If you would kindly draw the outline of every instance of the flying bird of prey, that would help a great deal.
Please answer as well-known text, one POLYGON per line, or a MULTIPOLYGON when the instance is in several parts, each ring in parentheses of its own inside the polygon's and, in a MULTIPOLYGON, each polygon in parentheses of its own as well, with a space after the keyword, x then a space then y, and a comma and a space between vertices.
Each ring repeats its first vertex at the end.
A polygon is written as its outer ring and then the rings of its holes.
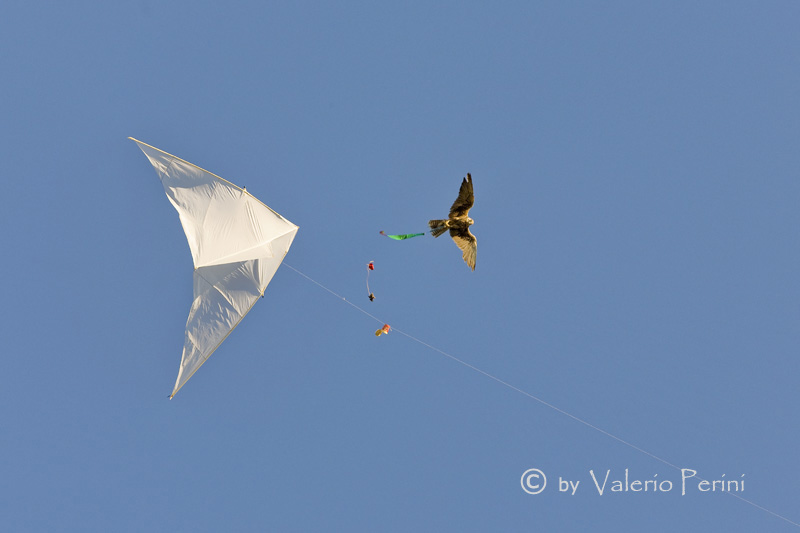
POLYGON ((437 237, 449 229, 450 236, 462 252, 462 258, 474 272, 476 262, 477 244, 475 236, 468 229, 475 222, 468 215, 470 209, 474 203, 473 185, 470 173, 462 181, 458 196, 450 210, 448 219, 436 220, 429 220, 432 236, 437 237))

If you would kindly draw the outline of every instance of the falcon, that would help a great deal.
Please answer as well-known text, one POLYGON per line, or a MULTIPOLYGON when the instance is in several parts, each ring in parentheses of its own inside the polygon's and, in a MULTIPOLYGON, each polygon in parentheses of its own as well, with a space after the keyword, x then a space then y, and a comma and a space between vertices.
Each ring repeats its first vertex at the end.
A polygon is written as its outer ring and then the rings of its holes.
POLYGON ((470 173, 462 180, 458 196, 450 210, 448 219, 430 220, 429 224, 432 236, 437 237, 449 230, 450 236, 462 252, 462 258, 474 272, 476 262, 477 244, 475 236, 468 229, 475 221, 467 215, 474 202, 473 184, 470 173))

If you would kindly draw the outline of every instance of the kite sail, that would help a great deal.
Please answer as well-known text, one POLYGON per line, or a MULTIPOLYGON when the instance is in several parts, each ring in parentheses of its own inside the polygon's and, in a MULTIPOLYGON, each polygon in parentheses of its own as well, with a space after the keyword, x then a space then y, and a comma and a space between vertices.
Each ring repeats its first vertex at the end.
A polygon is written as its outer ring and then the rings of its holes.
POLYGON ((299 228, 245 190, 192 164, 130 137, 139 146, 156 170, 168 198, 177 211, 189 244, 194 264, 194 298, 186 325, 185 340, 179 372, 171 397, 175 395, 240 322, 264 292, 288 251, 299 228))

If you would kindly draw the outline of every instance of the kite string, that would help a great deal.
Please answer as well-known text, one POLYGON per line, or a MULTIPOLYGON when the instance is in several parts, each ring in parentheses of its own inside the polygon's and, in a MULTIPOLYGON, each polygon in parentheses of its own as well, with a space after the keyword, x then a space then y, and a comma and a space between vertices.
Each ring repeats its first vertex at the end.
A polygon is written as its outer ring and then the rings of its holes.
POLYGON ((282 264, 286 266, 300 275, 318 286, 329 293, 366 315, 378 322, 383 323, 382 321, 373 315, 351 302, 344 297, 336 293, 308 276, 307 275, 288 264, 284 261, 282 264))
MULTIPOLYGON (((392 326, 392 330, 468 368, 489 378, 502 385, 542 404, 610 438, 658 461, 676 470, 683 471, 680 467, 621 438, 593 424, 554 405, 487 372, 409 334, 392 326)), ((288 264, 284 260, 283 264, 306 279, 364 314, 380 323, 384 322, 355 304, 288 264)), ((734 492, 727 491, 723 493, 733 496, 746 503, 794 526, 800 527, 800 523, 795 522, 777 513, 755 503, 734 492)), ((695 474, 695 478, 701 481, 707 480, 695 474)))

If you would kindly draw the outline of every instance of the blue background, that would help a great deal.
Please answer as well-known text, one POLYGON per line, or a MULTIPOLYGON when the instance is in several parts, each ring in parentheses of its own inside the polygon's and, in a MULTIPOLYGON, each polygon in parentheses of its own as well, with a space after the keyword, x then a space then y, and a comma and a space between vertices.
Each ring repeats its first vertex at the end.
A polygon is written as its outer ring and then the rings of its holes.
POLYGON ((0 395, 0 516, 7 531, 790 531, 799 520, 800 473, 797 382, 800 333, 799 233, 800 7, 796 2, 110 2, 11 2, 0 6, 0 151, 3 174, 0 395), (287 268, 281 268, 251 314, 171 402, 191 294, 191 257, 180 224, 151 166, 128 135, 172 153, 244 187, 301 228, 285 262, 379 319, 374 320, 287 268), (445 216, 467 171, 474 177, 478 269, 471 273, 448 237, 392 241, 377 234, 427 231, 426 220, 445 216), (709 479, 746 479, 742 496, 765 511, 724 493, 680 492, 680 471, 603 433, 709 479), (672 480, 668 493, 597 493, 589 473, 611 479, 672 480), (383 322, 589 423, 600 432, 399 333, 374 337, 383 322), (547 473, 548 488, 536 497, 522 491, 519 476, 530 467, 547 473), (574 497, 557 491, 558 477, 581 481, 574 497), (365 280, 367 262, 376 261, 369 285, 377 299, 368 301, 365 280))

